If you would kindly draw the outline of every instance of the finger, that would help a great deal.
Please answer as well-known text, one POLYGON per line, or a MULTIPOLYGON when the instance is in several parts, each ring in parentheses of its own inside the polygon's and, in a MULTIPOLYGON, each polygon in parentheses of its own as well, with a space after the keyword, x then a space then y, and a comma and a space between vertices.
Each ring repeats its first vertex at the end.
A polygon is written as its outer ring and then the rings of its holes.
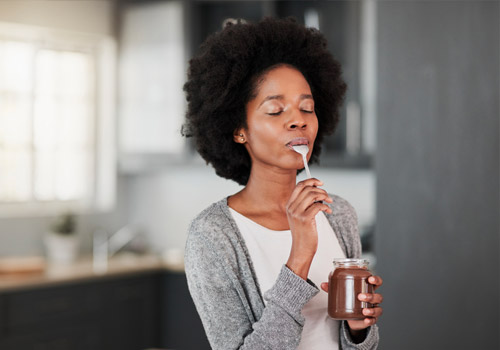
POLYGON ((305 187, 310 186, 316 187, 318 186, 322 186, 323 182, 315 178, 310 178, 312 179, 307 179, 302 181, 298 183, 292 192, 288 202, 290 203, 294 201, 296 199, 298 195, 305 187))
POLYGON ((331 201, 331 199, 325 191, 317 189, 318 190, 312 190, 304 191, 304 193, 299 196, 294 206, 298 212, 304 212, 313 205, 317 203, 324 204, 327 202, 331 201))
POLYGON ((383 297, 381 294, 375 293, 362 293, 358 294, 358 300, 371 303, 372 304, 379 304, 383 302, 383 297))
POLYGON ((302 191, 297 197, 294 202, 289 202, 289 208, 288 206, 289 211, 294 212, 303 212, 307 210, 310 206, 317 202, 323 202, 323 201, 331 203, 332 201, 328 194, 325 190, 318 188, 309 186, 302 191))
MULTIPOLYGON (((321 210, 331 213, 332 211, 330 207, 327 204, 320 200, 316 201, 308 199, 307 201, 297 202, 289 206, 286 210, 287 215, 288 219, 303 221, 307 221, 314 220, 315 215, 321 210)), ((315 196, 316 199, 320 197, 315 196)))
POLYGON ((318 203, 313 203, 305 212, 306 217, 314 218, 319 211, 323 211, 328 213, 332 213, 332 209, 327 205, 320 202, 316 202, 318 203))
POLYGON ((377 318, 365 318, 364 320, 364 324, 367 326, 371 326, 373 325, 377 322, 377 318))
POLYGON ((330 198, 328 192, 323 189, 315 187, 307 187, 300 193, 295 202, 302 204, 305 203, 312 203, 320 201, 325 201, 330 203, 334 202, 333 201, 331 197, 330 198))
POLYGON ((349 326, 350 329, 355 330, 361 330, 366 328, 368 326, 365 326, 364 319, 360 319, 362 320, 347 320, 347 322, 349 326))
POLYGON ((348 320, 349 328, 353 330, 360 330, 365 329, 370 326, 376 323, 378 318, 374 318, 368 317, 360 320, 348 320))
POLYGON ((316 178, 309 178, 311 179, 306 179, 302 181, 298 182, 300 183, 304 183, 306 187, 307 186, 322 186, 323 184, 324 183, 320 180, 316 178))
POLYGON ((369 283, 374 285, 376 289, 382 285, 383 283, 383 281, 381 277, 379 276, 370 276, 368 279, 368 281, 369 283))
POLYGON ((307 196, 308 193, 312 191, 318 193, 324 193, 328 195, 326 191, 320 188, 315 185, 317 183, 321 183, 322 185, 322 182, 317 182, 307 181, 309 182, 304 181, 299 183, 292 192, 292 194, 289 199, 287 204, 290 205, 294 203, 299 203, 303 201, 304 201, 304 197, 307 196))
POLYGON ((383 314, 383 309, 380 307, 377 307, 373 308, 364 308, 362 311, 363 315, 370 317, 378 318, 379 317, 383 314))
POLYGON ((325 282, 321 283, 321 289, 326 292, 328 293, 329 289, 329 285, 328 282, 325 282))

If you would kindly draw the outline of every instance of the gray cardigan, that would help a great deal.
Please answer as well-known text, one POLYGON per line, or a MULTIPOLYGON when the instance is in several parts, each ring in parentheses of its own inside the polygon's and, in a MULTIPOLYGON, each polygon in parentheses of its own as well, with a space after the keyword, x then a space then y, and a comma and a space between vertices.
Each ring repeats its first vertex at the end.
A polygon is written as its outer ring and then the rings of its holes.
MULTIPOLYGON (((185 265, 188 284, 190 292, 205 329, 209 341, 213 349, 253 349, 257 350, 272 349, 296 349, 299 344, 302 330, 305 320, 301 313, 303 306, 320 290, 310 281, 306 281, 296 275, 284 265, 273 287, 262 296, 253 266, 243 238, 230 213, 226 198, 211 205, 197 216, 190 225, 185 252, 185 265)), ((339 243, 347 257, 361 257, 361 247, 357 225, 357 216, 352 206, 345 200, 333 194, 332 214, 325 214, 338 237, 339 243)), ((350 337, 346 322, 342 320, 340 330, 340 349, 377 349, 378 341, 378 329, 376 325, 369 327, 366 337, 362 343, 355 344, 350 337)), ((324 273, 327 281, 328 272, 324 273)))

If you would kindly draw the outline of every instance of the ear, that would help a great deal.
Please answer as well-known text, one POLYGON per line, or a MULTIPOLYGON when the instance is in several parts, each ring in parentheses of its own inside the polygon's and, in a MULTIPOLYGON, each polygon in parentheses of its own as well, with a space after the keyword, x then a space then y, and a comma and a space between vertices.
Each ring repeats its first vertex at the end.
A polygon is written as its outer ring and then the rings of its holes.
POLYGON ((239 128, 241 129, 236 129, 233 134, 233 138, 234 142, 238 143, 243 144, 246 142, 245 132, 243 128, 239 128))

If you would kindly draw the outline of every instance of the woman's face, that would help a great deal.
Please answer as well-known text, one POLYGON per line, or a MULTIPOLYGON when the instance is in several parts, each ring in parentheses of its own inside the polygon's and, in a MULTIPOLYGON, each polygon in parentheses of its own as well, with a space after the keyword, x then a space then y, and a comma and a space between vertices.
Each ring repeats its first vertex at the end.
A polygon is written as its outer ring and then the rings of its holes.
POLYGON ((289 170, 295 170, 303 168, 302 156, 292 149, 292 145, 307 144, 309 148, 308 159, 311 155, 318 128, 318 122, 311 90, 304 76, 297 70, 289 66, 279 66, 265 74, 257 88, 256 97, 246 105, 247 123, 247 128, 237 130, 234 136, 235 141, 244 144, 252 160, 252 167, 259 166, 289 170))

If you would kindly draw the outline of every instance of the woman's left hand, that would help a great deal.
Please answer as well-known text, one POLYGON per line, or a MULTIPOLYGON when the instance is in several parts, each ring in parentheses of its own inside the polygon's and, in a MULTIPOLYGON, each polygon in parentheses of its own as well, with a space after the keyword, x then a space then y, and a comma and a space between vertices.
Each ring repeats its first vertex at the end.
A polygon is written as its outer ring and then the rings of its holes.
MULTIPOLYGON (((367 328, 372 325, 376 324, 378 317, 382 316, 383 310, 380 306, 383 300, 382 294, 377 293, 360 293, 357 298, 361 301, 370 303, 376 305, 371 308, 363 308, 363 313, 366 317, 361 320, 349 320, 347 321, 352 334, 355 335, 356 331, 360 331, 367 328)), ((374 286, 373 289, 375 290, 381 286, 383 282, 382 278, 378 276, 370 276, 367 281, 374 286)), ((326 282, 321 284, 321 288, 328 293, 328 283, 326 282)))

